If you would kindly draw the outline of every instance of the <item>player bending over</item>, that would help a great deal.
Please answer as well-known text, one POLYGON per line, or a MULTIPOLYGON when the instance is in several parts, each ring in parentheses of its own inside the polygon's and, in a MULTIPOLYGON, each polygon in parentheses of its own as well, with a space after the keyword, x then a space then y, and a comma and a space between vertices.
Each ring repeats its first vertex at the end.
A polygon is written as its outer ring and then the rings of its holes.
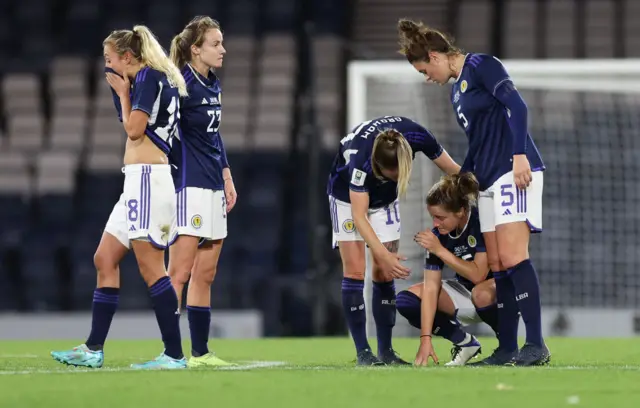
POLYGON ((542 221, 543 161, 527 129, 527 107, 501 62, 491 55, 464 53, 440 32, 409 20, 401 20, 398 25, 400 37, 401 51, 416 70, 423 74, 428 82, 444 84, 454 79, 451 95, 451 101, 458 123, 467 135, 469 149, 461 171, 472 171, 479 181, 480 191, 478 206, 481 228, 486 246, 489 265, 495 276, 500 317, 499 348, 480 364, 496 365, 512 364, 523 366, 547 364, 550 360, 550 353, 542 337, 540 291, 537 273, 529 256, 528 248, 531 232, 541 232, 542 221), (519 318, 518 311, 522 316, 526 329, 526 344, 518 351, 517 335, 519 318))
POLYGON ((422 152, 444 171, 450 174, 459 172, 459 168, 429 131, 417 123, 404 117, 386 116, 361 123, 342 140, 330 173, 327 190, 333 227, 334 247, 338 245, 343 265, 342 298, 345 317, 356 348, 358 365, 409 364, 397 356, 392 347, 392 330, 395 324, 396 315, 394 278, 406 278, 411 271, 400 263, 403 258, 397 253, 400 235, 400 216, 398 196, 403 197, 406 193, 416 152, 422 152), (373 293, 372 310, 377 329, 378 358, 372 352, 366 336, 366 317, 363 293, 365 272, 365 242, 373 255, 373 293))
POLYGON ((434 334, 445 338, 453 342, 452 359, 446 366, 462 366, 481 351, 481 346, 475 337, 465 332, 461 327, 483 321, 497 332, 497 306, 495 302, 495 283, 490 273, 476 205, 478 194, 478 182, 470 172, 445 176, 430 190, 426 201, 428 210, 433 220, 434 228, 417 233, 415 241, 427 250, 423 283, 413 285, 407 290, 398 293, 396 304, 399 313, 415 327, 421 329, 420 347, 415 360, 415 365, 426 365, 430 356, 438 363, 430 338, 434 334), (455 279, 442 280, 442 269, 445 264, 455 271, 455 279))
POLYGON ((171 160, 176 166, 174 177, 177 195, 177 229, 179 237, 170 248, 169 272, 180 304, 185 283, 189 282, 186 301, 192 348, 192 355, 188 363, 189 367, 230 365, 208 350, 211 313, 211 286, 215 277, 223 241, 227 234, 227 213, 234 207, 237 197, 222 138, 219 132, 222 108, 220 82, 213 70, 221 67, 225 53, 221 31, 219 23, 209 17, 200 16, 193 19, 172 41, 170 55, 175 64, 181 69, 190 95, 180 101, 180 132, 173 141, 171 160))
POLYGON ((186 361, 183 355, 177 310, 178 304, 176 293, 165 270, 164 251, 172 240, 171 231, 175 228, 176 212, 175 189, 167 156, 170 150, 170 141, 178 127, 179 97, 187 94, 184 79, 146 26, 136 26, 131 30, 113 31, 103 42, 107 82, 111 85, 118 114, 128 136, 124 156, 124 179, 123 193, 110 216, 94 258, 98 274, 98 281, 93 300, 91 333, 85 343, 68 351, 52 352, 53 358, 65 364, 98 368, 104 364, 103 347, 118 303, 119 283, 119 263, 130 248, 134 251, 140 272, 149 290, 164 345, 164 352, 152 361, 131 366, 138 369, 186 369, 186 361))

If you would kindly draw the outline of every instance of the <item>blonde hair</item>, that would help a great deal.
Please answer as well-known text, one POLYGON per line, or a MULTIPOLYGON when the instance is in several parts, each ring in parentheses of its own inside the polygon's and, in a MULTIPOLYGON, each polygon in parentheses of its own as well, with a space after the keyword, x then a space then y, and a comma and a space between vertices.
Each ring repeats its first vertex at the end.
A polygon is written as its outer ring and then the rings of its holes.
POLYGON ((211 29, 221 29, 220 24, 215 20, 207 16, 197 16, 188 23, 182 31, 172 39, 170 50, 170 57, 174 64, 179 68, 183 68, 186 64, 192 60, 191 46, 201 47, 203 43, 206 32, 211 29))
POLYGON ((401 19, 398 23, 398 30, 400 50, 400 54, 405 55, 407 59, 410 63, 423 61, 428 63, 430 61, 429 52, 437 52, 449 55, 461 54, 463 51, 454 45, 454 40, 442 32, 425 25, 421 22, 405 19, 401 19))
POLYGON ((455 213, 459 212, 464 209, 469 212, 472 207, 476 206, 479 193, 479 185, 475 176, 469 172, 443 176, 430 190, 427 196, 426 203, 430 206, 441 206, 447 211, 455 213))
POLYGON ((132 30, 118 30, 111 32, 109 36, 103 41, 103 46, 111 45, 120 56, 127 52, 131 52, 132 56, 146 66, 161 72, 165 74, 169 83, 173 86, 177 87, 180 95, 184 97, 188 95, 185 81, 180 71, 173 62, 169 59, 161 45, 150 30, 145 25, 135 25, 132 30))
POLYGON ((398 170, 397 190, 399 197, 404 198, 407 192, 413 164, 413 152, 408 142, 401 133, 394 129, 387 129, 380 132, 375 139, 372 150, 372 156, 371 161, 373 174, 379 179, 384 179, 381 169, 398 170))

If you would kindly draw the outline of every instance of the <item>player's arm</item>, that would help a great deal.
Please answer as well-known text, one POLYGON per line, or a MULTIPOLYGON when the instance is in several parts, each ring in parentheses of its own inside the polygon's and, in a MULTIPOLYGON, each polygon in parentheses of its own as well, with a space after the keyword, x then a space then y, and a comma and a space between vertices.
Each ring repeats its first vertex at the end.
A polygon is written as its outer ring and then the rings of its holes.
POLYGON ((444 172, 447 174, 455 174, 460 171, 460 167, 451 157, 435 138, 434 135, 425 128, 416 123, 418 127, 420 136, 418 140, 420 140, 419 150, 423 152, 426 156, 444 172))
POLYGON ((370 223, 367 216, 369 207, 369 195, 368 191, 354 191, 352 188, 349 193, 352 213, 354 223, 357 230, 371 250, 374 257, 379 257, 389 250, 382 244, 370 223))
POLYGON ((437 167, 447 174, 456 174, 460 172, 461 166, 457 164, 445 150, 443 150, 442 154, 432 162, 437 165, 437 167))
POLYGON ((442 272, 443 262, 438 257, 429 252, 425 261, 422 296, 421 301, 421 342, 427 341, 431 340, 432 331, 435 313, 436 313, 438 300, 441 288, 442 272))
POLYGON ((148 73, 141 78, 137 77, 134 87, 134 91, 130 103, 128 100, 126 109, 121 95, 121 102, 123 105, 123 121, 125 129, 129 138, 134 141, 143 137, 155 102, 159 92, 159 86, 157 80, 152 73, 148 73))
POLYGON ((444 247, 437 255, 444 263, 457 273, 475 284, 477 284, 485 280, 489 272, 488 262, 486 252, 476 252, 475 256, 473 260, 465 260, 455 256, 455 255, 444 247))
POLYGON ((496 98, 507 110, 507 119, 513 138, 513 156, 526 154, 527 144, 527 132, 528 120, 527 105, 515 87, 505 68, 499 60, 493 57, 484 57, 477 67, 475 72, 482 86, 496 98))

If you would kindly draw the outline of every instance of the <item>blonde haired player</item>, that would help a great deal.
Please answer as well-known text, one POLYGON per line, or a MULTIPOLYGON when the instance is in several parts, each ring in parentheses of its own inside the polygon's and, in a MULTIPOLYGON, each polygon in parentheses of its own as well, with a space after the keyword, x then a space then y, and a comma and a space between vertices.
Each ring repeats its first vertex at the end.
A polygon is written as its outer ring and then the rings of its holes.
POLYGON ((450 174, 458 172, 459 167, 451 158, 428 130, 411 119, 397 116, 386 116, 363 122, 341 140, 339 151, 335 159, 330 173, 327 190, 333 227, 334 247, 338 245, 343 265, 342 298, 345 317, 356 347, 357 365, 408 364, 397 356, 392 347, 391 337, 396 315, 394 278, 406 278, 410 271, 401 264, 402 257, 397 253, 400 234, 400 217, 398 196, 403 197, 407 190, 415 154, 421 152, 431 159, 439 168, 450 174), (373 283, 373 315, 376 323, 378 342, 378 357, 373 354, 366 338, 366 319, 363 294, 365 270, 365 243, 371 250, 374 261, 372 273, 373 283))
POLYGON ((94 259, 98 272, 98 286, 94 293, 91 334, 85 343, 68 351, 52 352, 53 359, 65 364, 98 368, 104 364, 103 348, 118 301, 119 285, 119 263, 130 248, 134 251, 141 275, 147 284, 164 344, 164 352, 154 360, 131 366, 137 369, 186 369, 186 361, 183 355, 179 325, 177 296, 165 269, 164 252, 172 240, 171 232, 175 229, 176 213, 175 191, 168 156, 172 139, 178 128, 179 97, 187 94, 185 82, 177 67, 173 64, 148 28, 144 26, 136 26, 131 30, 116 30, 103 41, 106 77, 113 90, 115 105, 127 135, 123 172, 125 176, 122 196, 111 213, 94 259))

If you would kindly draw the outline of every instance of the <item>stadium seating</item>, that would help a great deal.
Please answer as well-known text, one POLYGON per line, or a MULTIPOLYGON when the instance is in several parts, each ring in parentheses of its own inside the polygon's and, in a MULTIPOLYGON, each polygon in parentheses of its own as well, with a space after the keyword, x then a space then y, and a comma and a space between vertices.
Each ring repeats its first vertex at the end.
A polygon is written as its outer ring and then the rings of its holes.
MULTIPOLYGON (((306 231, 304 207, 286 220, 281 206, 294 110, 297 69, 296 30, 300 23, 295 0, 275 0, 264 3, 256 0, 195 0, 185 3, 174 0, 113 0, 105 10, 99 2, 26 0, 0 4, 0 226, 0 291, 0 309, 58 310, 62 308, 89 309, 96 276, 92 259, 105 223, 122 190, 122 157, 126 138, 115 115, 112 96, 103 74, 102 40, 112 29, 127 28, 138 22, 148 25, 168 49, 171 39, 193 15, 210 15, 222 23, 227 51, 224 66, 218 73, 222 80, 224 112, 221 128, 240 199, 236 208, 229 216, 229 238, 225 243, 213 297, 213 307, 262 307, 260 288, 265 288, 266 281, 278 273, 282 237, 294 238, 294 273, 306 272, 306 231), (289 235, 281 233, 284 225, 296 226, 289 235)), ((341 85, 344 60, 341 56, 344 26, 324 1, 316 0, 312 13, 319 32, 313 46, 318 91, 316 95, 324 145, 333 151, 341 128, 341 85)), ((120 308, 148 308, 149 300, 132 254, 121 263, 122 290, 120 308)), ((325 153, 323 160, 328 163, 332 153, 325 153)), ((324 172, 316 184, 324 184, 324 172)))

